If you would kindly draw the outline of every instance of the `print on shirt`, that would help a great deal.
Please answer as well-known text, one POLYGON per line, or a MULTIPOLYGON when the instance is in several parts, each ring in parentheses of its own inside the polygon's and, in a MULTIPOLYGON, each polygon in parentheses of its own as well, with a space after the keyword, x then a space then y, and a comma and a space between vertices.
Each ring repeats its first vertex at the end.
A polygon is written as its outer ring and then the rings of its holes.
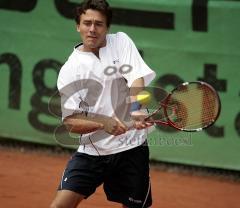
POLYGON ((87 116, 89 111, 89 107, 88 103, 83 100, 81 96, 78 98, 80 99, 79 108, 81 114, 85 114, 85 116, 87 116))

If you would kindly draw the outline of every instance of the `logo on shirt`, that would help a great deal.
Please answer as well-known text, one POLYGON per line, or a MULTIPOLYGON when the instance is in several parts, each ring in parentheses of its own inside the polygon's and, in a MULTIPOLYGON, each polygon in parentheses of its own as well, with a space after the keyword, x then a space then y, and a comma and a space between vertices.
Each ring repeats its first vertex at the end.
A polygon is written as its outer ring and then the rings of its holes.
POLYGON ((79 97, 80 101, 79 106, 80 113, 85 114, 86 117, 88 115, 89 107, 88 103, 83 100, 81 96, 79 97))
POLYGON ((119 63, 119 59, 115 59, 117 60, 113 60, 113 64, 119 63))

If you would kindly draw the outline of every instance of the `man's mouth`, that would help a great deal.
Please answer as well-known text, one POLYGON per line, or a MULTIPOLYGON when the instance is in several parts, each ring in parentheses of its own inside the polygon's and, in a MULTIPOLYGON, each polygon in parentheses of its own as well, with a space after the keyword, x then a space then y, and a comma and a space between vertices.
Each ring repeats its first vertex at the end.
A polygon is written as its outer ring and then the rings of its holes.
POLYGON ((97 39, 97 37, 95 36, 88 36, 88 38, 93 39, 97 39))

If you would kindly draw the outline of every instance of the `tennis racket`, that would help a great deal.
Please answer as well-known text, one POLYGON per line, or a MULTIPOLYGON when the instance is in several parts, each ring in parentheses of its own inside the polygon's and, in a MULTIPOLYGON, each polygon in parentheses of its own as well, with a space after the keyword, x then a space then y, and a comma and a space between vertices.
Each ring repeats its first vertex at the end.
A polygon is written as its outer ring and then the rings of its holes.
POLYGON ((193 82, 185 82, 178 86, 169 93, 163 100, 158 103, 158 106, 153 109, 149 109, 149 115, 143 119, 146 121, 151 122, 157 125, 166 125, 182 131, 192 132, 196 131, 200 131, 212 125, 217 119, 220 113, 221 105, 220 100, 218 94, 213 87, 206 83, 201 81, 197 81, 193 82))

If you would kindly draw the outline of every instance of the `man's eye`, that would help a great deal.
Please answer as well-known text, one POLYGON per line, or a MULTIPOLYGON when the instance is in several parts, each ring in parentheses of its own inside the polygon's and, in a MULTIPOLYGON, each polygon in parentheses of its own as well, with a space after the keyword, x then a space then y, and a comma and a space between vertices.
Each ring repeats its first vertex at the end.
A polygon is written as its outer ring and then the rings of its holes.
POLYGON ((91 22, 84 22, 84 25, 89 26, 91 26, 91 22))
POLYGON ((96 26, 102 27, 104 25, 101 23, 96 23, 96 26))

